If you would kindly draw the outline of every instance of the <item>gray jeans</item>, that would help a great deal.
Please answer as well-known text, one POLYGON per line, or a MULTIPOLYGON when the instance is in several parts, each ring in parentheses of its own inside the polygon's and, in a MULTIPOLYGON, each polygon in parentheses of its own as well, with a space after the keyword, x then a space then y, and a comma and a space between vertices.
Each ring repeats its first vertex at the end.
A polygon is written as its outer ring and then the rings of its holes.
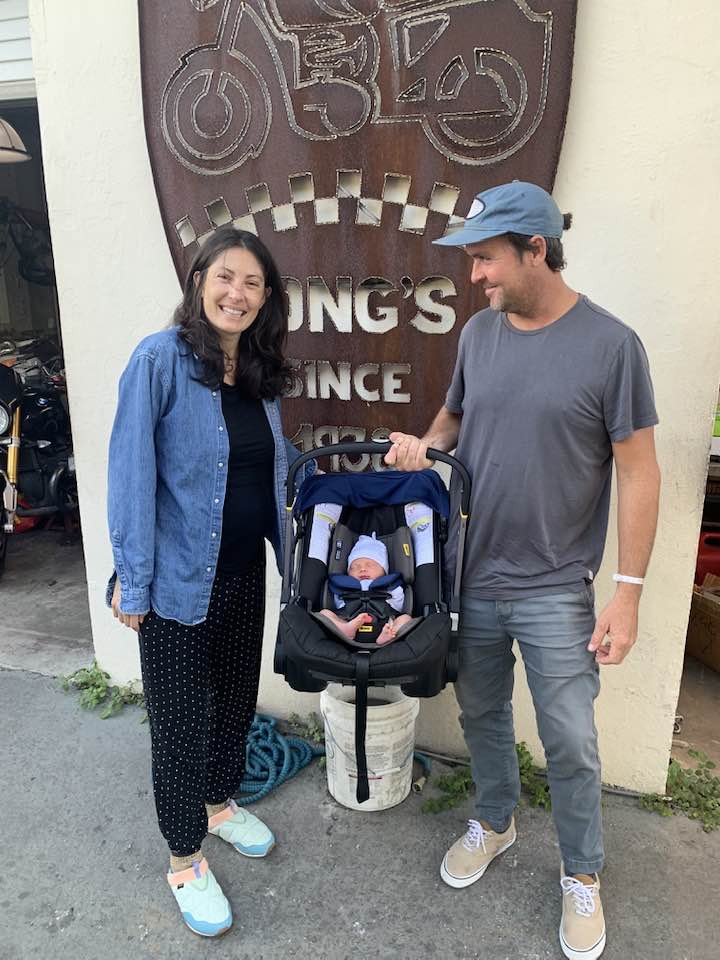
POLYGON ((513 723, 512 702, 515 657, 511 648, 515 637, 523 658, 536 715, 539 734, 545 751, 554 818, 565 868, 568 873, 590 873, 601 870, 604 859, 601 811, 601 775, 593 707, 599 688, 599 669, 587 646, 595 624, 593 590, 590 586, 579 592, 503 601, 478 600, 462 596, 460 620, 460 667, 455 689, 462 712, 460 719, 471 758, 473 778, 476 786, 476 815, 496 830, 504 829, 519 799, 520 787, 513 723))

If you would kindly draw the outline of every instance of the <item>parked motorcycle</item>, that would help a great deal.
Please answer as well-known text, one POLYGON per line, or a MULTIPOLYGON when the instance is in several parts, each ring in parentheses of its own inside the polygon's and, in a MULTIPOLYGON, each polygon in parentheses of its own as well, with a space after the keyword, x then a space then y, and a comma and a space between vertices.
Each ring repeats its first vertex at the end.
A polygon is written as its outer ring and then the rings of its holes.
POLYGON ((3 344, 0 348, 0 575, 4 568, 9 536, 16 532, 18 521, 27 517, 49 517, 56 514, 62 515, 67 525, 77 508, 77 487, 64 377, 51 360, 47 366, 42 357, 42 342, 32 342, 23 350, 12 349, 14 344, 3 344))

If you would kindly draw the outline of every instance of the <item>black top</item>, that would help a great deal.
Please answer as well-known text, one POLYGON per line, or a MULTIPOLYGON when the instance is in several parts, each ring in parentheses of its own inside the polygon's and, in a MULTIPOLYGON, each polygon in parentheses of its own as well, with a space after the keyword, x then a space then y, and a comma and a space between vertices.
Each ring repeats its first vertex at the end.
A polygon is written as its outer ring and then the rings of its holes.
POLYGON ((238 575, 244 573, 264 552, 264 538, 270 536, 274 521, 275 507, 273 491, 274 440, 261 400, 249 399, 240 388, 222 384, 221 389, 222 410, 228 432, 229 446, 228 474, 223 513, 222 537, 217 569, 222 574, 238 575))

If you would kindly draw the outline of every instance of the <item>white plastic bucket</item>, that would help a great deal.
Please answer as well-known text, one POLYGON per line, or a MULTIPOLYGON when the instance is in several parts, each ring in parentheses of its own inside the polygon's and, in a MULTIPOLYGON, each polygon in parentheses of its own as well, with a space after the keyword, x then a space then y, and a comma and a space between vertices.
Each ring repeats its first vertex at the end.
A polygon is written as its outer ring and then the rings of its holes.
POLYGON ((398 687, 369 688, 368 693, 367 724, 365 741, 370 799, 361 804, 356 801, 357 769, 355 750, 355 687, 331 684, 321 693, 320 706, 325 728, 326 764, 329 793, 343 806, 362 811, 374 811, 386 809, 402 802, 411 790, 415 733, 415 723, 419 710, 419 700, 404 695, 398 687))

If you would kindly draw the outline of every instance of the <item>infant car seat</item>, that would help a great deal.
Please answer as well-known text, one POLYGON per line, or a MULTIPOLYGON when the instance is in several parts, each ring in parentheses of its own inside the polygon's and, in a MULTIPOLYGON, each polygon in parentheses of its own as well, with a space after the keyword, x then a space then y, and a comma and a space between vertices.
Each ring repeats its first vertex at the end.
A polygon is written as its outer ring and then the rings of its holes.
POLYGON ((460 476, 458 543, 453 577, 444 576, 444 558, 450 508, 448 494, 440 475, 432 470, 412 472, 392 471, 357 474, 317 474, 305 480, 294 500, 294 473, 307 460, 334 454, 385 453, 392 444, 371 442, 340 444, 317 449, 298 458, 290 468, 287 484, 287 520, 281 608, 274 667, 297 691, 320 692, 332 681, 356 686, 355 742, 358 776, 356 796, 360 804, 369 798, 365 742, 368 686, 399 685, 408 696, 433 697, 457 676, 457 637, 450 615, 459 613, 459 590, 470 490, 468 471, 456 459, 440 451, 428 451, 429 459, 446 461, 460 476), (347 570, 347 558, 359 535, 374 533, 388 549, 388 569, 402 574, 405 592, 403 610, 412 617, 391 643, 380 645, 359 635, 348 641, 319 611, 332 606, 327 577, 347 570))

